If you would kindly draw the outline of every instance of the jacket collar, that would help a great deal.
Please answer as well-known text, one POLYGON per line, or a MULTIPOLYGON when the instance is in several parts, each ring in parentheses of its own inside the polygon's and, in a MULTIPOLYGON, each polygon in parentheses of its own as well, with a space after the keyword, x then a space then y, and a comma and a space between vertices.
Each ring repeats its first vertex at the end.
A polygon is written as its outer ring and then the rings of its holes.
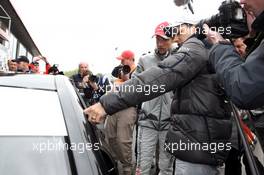
POLYGON ((264 20, 264 11, 258 16, 257 16, 252 25, 252 28, 255 30, 253 31, 260 32, 264 32, 264 24, 263 26, 264 20))
POLYGON ((158 49, 155 49, 155 56, 157 56, 160 60, 164 60, 166 58, 170 55, 170 50, 169 50, 164 54, 163 55, 159 54, 158 49))

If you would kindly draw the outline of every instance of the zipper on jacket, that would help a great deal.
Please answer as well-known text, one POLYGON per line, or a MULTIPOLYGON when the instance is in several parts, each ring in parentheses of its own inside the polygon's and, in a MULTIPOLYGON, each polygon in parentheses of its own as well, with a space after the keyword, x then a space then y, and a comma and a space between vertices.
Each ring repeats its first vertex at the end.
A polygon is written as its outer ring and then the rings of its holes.
POLYGON ((162 100, 163 96, 161 96, 160 101, 160 106, 159 117, 158 130, 159 131, 160 131, 161 125, 161 118, 162 110, 162 106, 163 98, 162 100))

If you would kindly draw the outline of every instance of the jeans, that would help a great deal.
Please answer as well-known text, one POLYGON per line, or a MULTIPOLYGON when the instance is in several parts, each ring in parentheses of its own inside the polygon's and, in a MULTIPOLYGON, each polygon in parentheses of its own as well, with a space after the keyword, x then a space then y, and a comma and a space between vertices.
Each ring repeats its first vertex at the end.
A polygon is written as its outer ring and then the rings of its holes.
POLYGON ((175 164, 176 162, 175 170, 175 174, 173 175, 219 175, 219 172, 216 166, 212 166, 203 164, 198 164, 187 162, 177 159, 176 158, 175 164))

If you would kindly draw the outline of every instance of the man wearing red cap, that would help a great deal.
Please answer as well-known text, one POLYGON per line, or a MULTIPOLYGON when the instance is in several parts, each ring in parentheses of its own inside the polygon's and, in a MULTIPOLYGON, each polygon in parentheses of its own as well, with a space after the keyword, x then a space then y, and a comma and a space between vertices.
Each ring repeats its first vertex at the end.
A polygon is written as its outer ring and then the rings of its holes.
MULTIPOLYGON (((132 165, 132 147, 133 135, 133 131, 137 116, 137 112, 135 107, 131 107, 126 109, 125 109, 116 113, 109 117, 106 123, 106 133, 108 140, 111 152, 114 159, 120 161, 122 165, 123 169, 123 175, 131 175, 132 165)), ((119 71, 118 79, 114 83, 114 87, 118 87, 122 85, 125 81, 129 80, 132 74, 136 68, 135 62, 135 56, 133 52, 129 50, 125 50, 117 59, 121 61, 121 71, 119 71), (122 71, 122 66, 126 65, 130 67, 130 73, 125 73, 125 71, 122 71)))
MULTIPOLYGON (((135 71, 136 67, 135 62, 135 56, 133 52, 129 50, 124 50, 126 51, 123 51, 121 55, 116 58, 119 60, 121 60, 121 65, 127 65, 129 66, 131 71, 130 72, 128 75, 131 76, 131 74, 135 71)), ((126 77, 128 78, 124 79, 125 81, 129 79, 131 77, 126 77)))
MULTIPOLYGON (((140 114, 138 118, 137 146, 137 172, 140 174, 150 174, 150 171, 153 160, 153 154, 158 153, 155 157, 159 157, 158 164, 159 169, 161 174, 172 174, 173 168, 173 157, 169 153, 165 151, 163 147, 168 128, 169 128, 170 114, 170 110, 171 98, 173 95, 172 91, 168 93, 149 101, 143 103, 142 105, 140 114), (156 150, 158 144, 159 150, 156 150)), ((156 26, 154 36, 156 40, 156 48, 153 53, 146 54, 140 58, 135 73, 135 75, 140 73, 154 66, 158 66, 158 63, 166 59, 171 53, 171 51, 173 40, 165 35, 163 28, 169 25, 169 22, 164 22, 156 26)))

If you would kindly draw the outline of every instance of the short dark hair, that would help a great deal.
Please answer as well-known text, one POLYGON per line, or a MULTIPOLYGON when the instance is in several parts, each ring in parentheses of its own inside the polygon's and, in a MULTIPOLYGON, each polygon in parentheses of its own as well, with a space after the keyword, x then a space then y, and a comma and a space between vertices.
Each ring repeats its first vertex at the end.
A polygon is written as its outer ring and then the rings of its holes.
POLYGON ((25 56, 19 56, 17 59, 17 63, 24 62, 29 63, 29 59, 25 56))
POLYGON ((8 65, 10 62, 17 63, 17 60, 15 59, 9 59, 8 61, 8 65))
POLYGON ((58 73, 59 71, 58 67, 56 67, 58 66, 54 64, 53 66, 48 69, 48 74, 52 73, 55 74, 53 73, 58 73))

